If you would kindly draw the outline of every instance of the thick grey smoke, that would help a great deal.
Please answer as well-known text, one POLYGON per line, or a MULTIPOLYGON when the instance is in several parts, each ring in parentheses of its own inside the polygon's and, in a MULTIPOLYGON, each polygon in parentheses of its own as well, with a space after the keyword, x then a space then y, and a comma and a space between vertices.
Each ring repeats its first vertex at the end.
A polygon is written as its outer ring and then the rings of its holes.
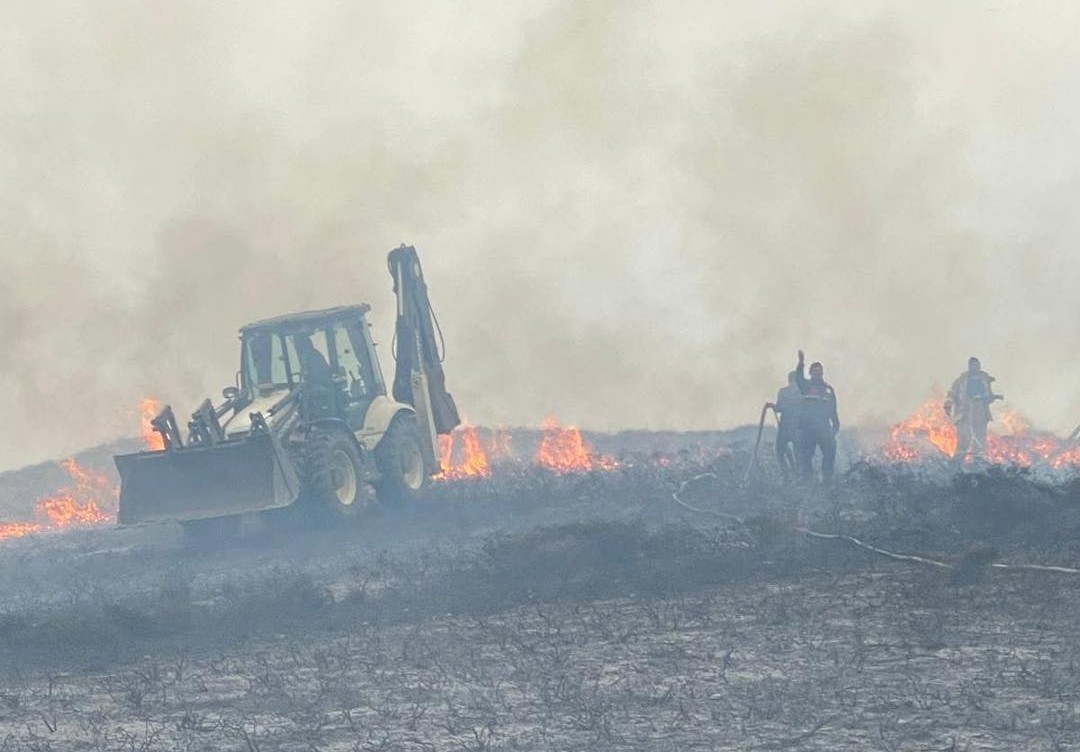
POLYGON ((6 1, 0 11, 0 236, 3 242, 0 466, 9 467, 134 432, 139 398, 158 395, 185 410, 233 379, 237 328, 248 320, 295 309, 366 300, 376 306, 376 331, 389 343, 392 307, 384 253, 402 240, 419 246, 447 338, 449 385, 473 423, 531 424, 550 414, 593 428, 702 428, 748 422, 782 382, 798 346, 825 363, 847 423, 896 421, 978 353, 1014 406, 1048 427, 1065 430, 1080 420, 1076 354, 1078 199, 1078 13, 1073 4, 823 2, 419 3, 260 2, 153 4, 6 1))

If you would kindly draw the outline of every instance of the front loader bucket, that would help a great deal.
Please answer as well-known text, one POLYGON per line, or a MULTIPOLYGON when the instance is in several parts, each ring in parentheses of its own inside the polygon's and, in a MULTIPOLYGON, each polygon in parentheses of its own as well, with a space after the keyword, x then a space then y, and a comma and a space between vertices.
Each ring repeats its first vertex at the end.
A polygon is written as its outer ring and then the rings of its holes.
POLYGON ((169 520, 182 521, 225 516, 286 506, 295 500, 299 492, 299 485, 294 467, 272 434, 263 433, 215 444, 116 456, 115 461, 121 480, 118 521, 123 525, 169 520))

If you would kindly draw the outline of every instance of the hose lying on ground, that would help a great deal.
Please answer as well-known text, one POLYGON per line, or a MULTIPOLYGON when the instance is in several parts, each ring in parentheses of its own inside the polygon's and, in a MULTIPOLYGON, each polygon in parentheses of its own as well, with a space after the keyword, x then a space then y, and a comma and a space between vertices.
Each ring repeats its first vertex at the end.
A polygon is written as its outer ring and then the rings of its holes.
MULTIPOLYGON (((854 537, 842 534, 824 533, 801 527, 794 527, 792 531, 813 539, 841 541, 874 554, 896 561, 921 565, 941 570, 955 570, 954 564, 915 555, 892 552, 864 542, 854 537)), ((691 477, 681 482, 677 490, 672 493, 672 499, 683 508, 696 513, 710 515, 732 521, 739 525, 745 525, 744 520, 737 515, 717 510, 699 508, 684 501, 680 496, 689 485, 705 478, 719 479, 714 473, 706 472, 691 477)), ((1053 565, 990 563, 989 568, 1005 571, 1032 571, 1076 575, 1080 575, 1080 569, 1053 565)))
POLYGON ((714 473, 707 472, 692 477, 682 482, 677 490, 673 492, 672 497, 676 503, 687 509, 696 513, 714 515, 724 519, 729 519, 741 525, 745 523, 739 516, 720 511, 703 509, 696 507, 682 500, 680 496, 690 484, 703 479, 708 478, 719 479, 714 473))

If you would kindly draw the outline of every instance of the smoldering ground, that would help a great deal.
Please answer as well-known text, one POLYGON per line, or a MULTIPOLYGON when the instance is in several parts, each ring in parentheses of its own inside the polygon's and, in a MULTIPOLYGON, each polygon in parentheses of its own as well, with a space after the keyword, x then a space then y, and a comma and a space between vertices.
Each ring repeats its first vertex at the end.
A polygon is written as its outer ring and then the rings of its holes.
POLYGON ((392 306, 383 253, 403 239, 420 247, 447 339, 449 383, 470 420, 483 423, 534 424, 547 414, 596 428, 649 427, 692 428, 747 422, 785 372, 796 346, 825 361, 847 423, 894 421, 977 352, 1016 406, 1041 425, 1067 431, 1080 413, 1071 380, 1077 278, 1074 151, 1077 11, 1068 4, 876 3, 489 3, 464 9, 415 3, 189 4, 173 7, 12 2, 3 7, 0 229, 4 242, 0 464, 11 467, 133 431, 139 397, 156 395, 183 409, 229 382, 236 367, 235 328, 260 315, 363 299, 373 302, 386 362, 392 306))
POLYGON ((740 484, 749 452, 736 444, 719 458, 682 449, 658 464, 625 454, 618 470, 559 476, 537 468, 503 467, 487 480, 440 485, 416 507, 369 516, 347 528, 280 532, 225 547, 182 549, 167 527, 74 532, 0 547, 0 735, 8 749, 421 749, 683 749, 704 744, 719 748, 865 749, 1063 749, 1079 740, 1075 575, 993 571, 993 561, 1072 563, 1080 511, 1075 484, 1048 485, 1005 469, 943 485, 908 467, 856 466, 832 494, 780 485, 767 464, 751 486, 740 484), (878 545, 948 561, 944 570, 899 563, 835 541, 813 540, 797 533, 797 525, 851 534, 878 545), (670 497, 681 486, 685 502, 741 519, 690 512, 670 497))

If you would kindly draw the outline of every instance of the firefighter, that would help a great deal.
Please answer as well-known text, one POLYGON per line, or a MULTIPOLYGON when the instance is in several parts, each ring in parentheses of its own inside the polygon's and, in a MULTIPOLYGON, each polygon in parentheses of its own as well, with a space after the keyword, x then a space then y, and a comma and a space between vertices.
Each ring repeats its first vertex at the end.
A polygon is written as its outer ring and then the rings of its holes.
POLYGON ((968 369, 954 380, 943 407, 957 428, 957 447, 951 461, 954 466, 961 466, 970 451, 974 460, 985 458, 988 424, 993 420, 989 405, 1003 397, 993 393, 992 384, 996 379, 982 370, 979 358, 973 356, 968 359, 968 369))
POLYGON ((785 479, 790 478, 798 472, 799 442, 799 416, 802 398, 796 379, 796 371, 788 373, 788 384, 779 390, 773 408, 779 417, 779 423, 776 441, 776 455, 785 479))
POLYGON ((836 434, 840 428, 835 390, 823 380, 823 365, 819 361, 810 365, 810 379, 805 378, 804 352, 799 350, 796 372, 796 383, 801 394, 799 442, 799 458, 801 475, 806 481, 813 477, 813 460, 816 450, 820 447, 822 456, 822 477, 827 482, 831 482, 834 474, 836 450, 836 434))

